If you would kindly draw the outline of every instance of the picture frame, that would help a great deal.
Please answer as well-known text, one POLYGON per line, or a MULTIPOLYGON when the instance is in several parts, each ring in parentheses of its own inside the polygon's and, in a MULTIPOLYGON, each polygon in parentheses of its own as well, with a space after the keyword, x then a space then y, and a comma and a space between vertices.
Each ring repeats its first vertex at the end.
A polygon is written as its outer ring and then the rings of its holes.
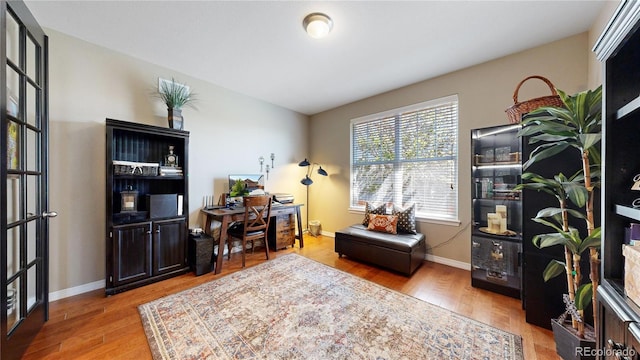
POLYGON ((492 148, 484 148, 482 152, 482 163, 492 163, 495 161, 494 154, 494 149, 492 148))
POLYGON ((511 147, 507 146, 503 147, 497 147, 495 150, 495 161, 498 162, 510 162, 511 160, 511 154, 510 156, 511 151, 511 147))

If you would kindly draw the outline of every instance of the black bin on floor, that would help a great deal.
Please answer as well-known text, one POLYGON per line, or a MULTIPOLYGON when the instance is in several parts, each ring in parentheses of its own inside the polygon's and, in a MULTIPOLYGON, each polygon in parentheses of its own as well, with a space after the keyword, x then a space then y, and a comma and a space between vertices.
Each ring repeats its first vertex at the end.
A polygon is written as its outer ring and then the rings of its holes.
POLYGON ((198 276, 212 271, 214 266, 212 259, 214 247, 214 242, 212 237, 204 233, 196 235, 194 234, 189 234, 188 253, 188 258, 190 269, 198 276))

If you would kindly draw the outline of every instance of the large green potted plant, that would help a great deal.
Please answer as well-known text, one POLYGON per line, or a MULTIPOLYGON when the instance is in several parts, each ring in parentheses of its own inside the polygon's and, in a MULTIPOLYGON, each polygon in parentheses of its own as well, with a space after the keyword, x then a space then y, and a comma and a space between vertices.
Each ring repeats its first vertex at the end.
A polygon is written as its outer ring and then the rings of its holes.
POLYGON ((171 81, 161 81, 159 86, 158 97, 164 102, 167 107, 169 126, 170 128, 182 130, 183 126, 182 107, 189 105, 193 105, 193 101, 195 100, 195 96, 191 91, 189 87, 183 84, 177 83, 173 77, 171 81))
POLYGON ((566 151, 578 151, 582 169, 569 177, 560 172, 552 178, 545 178, 535 173, 527 172, 522 175, 523 183, 518 186, 519 189, 530 189, 547 193, 555 197, 559 206, 540 209, 533 221, 549 227, 553 232, 534 236, 532 242, 539 248, 558 246, 564 247, 564 261, 552 260, 542 273, 545 281, 560 275, 566 275, 568 294, 564 296, 567 310, 558 320, 551 319, 558 353, 565 359, 577 358, 575 346, 584 346, 586 339, 588 344, 595 344, 594 329, 597 318, 593 318, 594 328, 585 325, 584 310, 591 304, 596 315, 595 298, 596 290, 599 283, 599 250, 601 242, 600 227, 594 223, 594 209, 595 189, 600 187, 601 167, 600 149, 601 131, 601 104, 602 90, 600 86, 594 90, 589 90, 570 96, 558 89, 558 93, 565 107, 542 107, 531 112, 524 117, 519 135, 528 137, 531 144, 538 144, 523 166, 524 170, 533 164, 566 151), (587 253, 589 258, 589 282, 584 283, 580 260, 587 253), (570 334, 559 333, 566 330, 565 319, 568 314, 572 320, 569 329, 570 334), (583 221, 586 231, 581 232, 570 224, 583 221), (578 345, 568 345, 567 336, 573 336, 579 340, 578 345))

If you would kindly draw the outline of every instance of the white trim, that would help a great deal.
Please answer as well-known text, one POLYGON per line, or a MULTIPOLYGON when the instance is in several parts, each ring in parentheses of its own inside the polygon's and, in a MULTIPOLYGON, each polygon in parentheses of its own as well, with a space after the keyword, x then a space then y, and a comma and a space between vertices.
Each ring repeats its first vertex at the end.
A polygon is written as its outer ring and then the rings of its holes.
POLYGON ((629 1, 625 0, 620 2, 616 10, 593 47, 596 56, 599 61, 603 61, 610 57, 624 40, 640 18, 640 2, 635 0, 629 1))
POLYGON ((49 301, 53 301, 73 296, 77 295, 91 291, 101 289, 105 287, 105 280, 100 280, 94 282, 65 289, 49 293, 49 301))
POLYGON ((446 258, 433 255, 429 254, 426 254, 426 260, 429 261, 449 266, 469 271, 471 270, 471 264, 464 262, 459 261, 446 258))
POLYGON ((439 98, 426 101, 419 103, 406 106, 372 114, 366 115, 361 117, 355 118, 351 120, 351 125, 358 123, 375 120, 378 120, 382 118, 390 117, 431 107, 454 101, 459 101, 457 93, 452 95, 446 96, 439 98))

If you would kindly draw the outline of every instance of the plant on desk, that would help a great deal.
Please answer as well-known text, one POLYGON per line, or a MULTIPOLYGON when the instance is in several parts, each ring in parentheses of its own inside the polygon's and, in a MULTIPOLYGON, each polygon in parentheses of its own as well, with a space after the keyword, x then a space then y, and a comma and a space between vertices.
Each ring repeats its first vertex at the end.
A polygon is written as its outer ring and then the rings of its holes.
POLYGON ((230 197, 237 197, 244 196, 249 194, 249 191, 246 189, 244 181, 240 180, 236 180, 230 192, 230 197))

